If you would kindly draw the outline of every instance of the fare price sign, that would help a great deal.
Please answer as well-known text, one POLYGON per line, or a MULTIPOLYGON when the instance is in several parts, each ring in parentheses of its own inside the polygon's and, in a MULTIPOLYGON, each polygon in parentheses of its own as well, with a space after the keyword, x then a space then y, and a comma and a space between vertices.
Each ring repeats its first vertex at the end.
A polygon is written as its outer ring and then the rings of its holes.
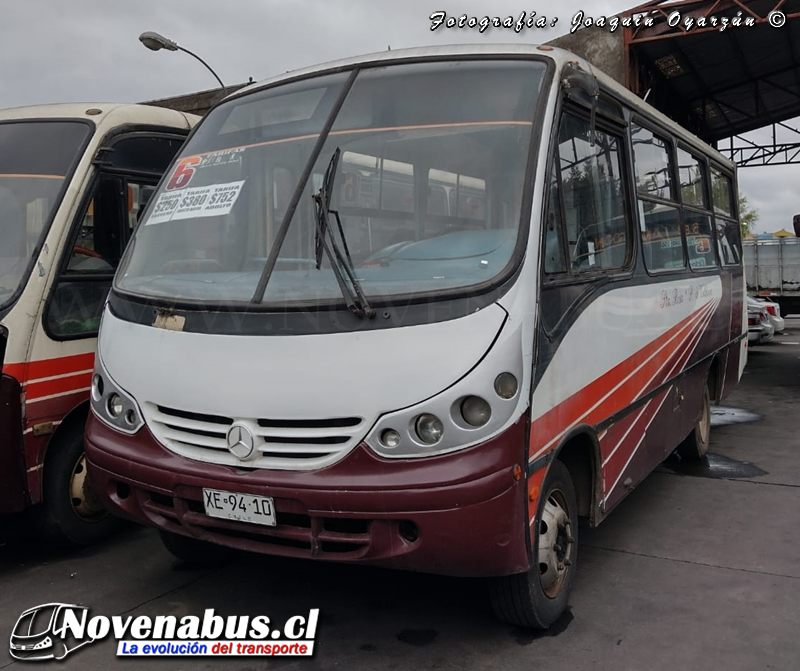
POLYGON ((161 224, 169 221, 225 215, 231 211, 241 192, 245 180, 241 180, 219 184, 182 189, 178 191, 165 191, 160 194, 145 225, 161 224))

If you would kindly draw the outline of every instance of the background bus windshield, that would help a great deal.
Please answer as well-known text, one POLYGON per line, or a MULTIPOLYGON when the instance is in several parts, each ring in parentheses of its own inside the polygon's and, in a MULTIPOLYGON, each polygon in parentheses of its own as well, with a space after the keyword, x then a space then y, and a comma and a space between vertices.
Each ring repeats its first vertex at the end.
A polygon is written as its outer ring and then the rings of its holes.
POLYGON ((0 309, 9 303, 26 278, 35 254, 38 250, 56 207, 62 186, 91 130, 89 125, 79 122, 41 122, 0 123, 0 242, 0 309))
POLYGON ((456 290, 486 282, 508 270, 520 228, 523 187, 536 105, 545 68, 544 63, 525 61, 471 61, 394 65, 360 71, 347 93, 306 182, 300 182, 318 139, 347 84, 351 73, 322 76, 268 89, 224 103, 207 117, 154 197, 118 279, 118 288, 135 294, 216 303, 252 301, 270 253, 278 255, 262 300, 271 306, 340 302, 343 298, 327 256, 320 253, 317 213, 314 200, 337 148, 340 152, 329 204, 341 220, 341 233, 334 213, 330 214, 331 232, 344 252, 345 242, 355 280, 370 300, 391 300, 401 295, 456 290), (274 253, 276 236, 287 216, 286 238, 274 253), (300 188, 295 211, 290 207, 300 188))

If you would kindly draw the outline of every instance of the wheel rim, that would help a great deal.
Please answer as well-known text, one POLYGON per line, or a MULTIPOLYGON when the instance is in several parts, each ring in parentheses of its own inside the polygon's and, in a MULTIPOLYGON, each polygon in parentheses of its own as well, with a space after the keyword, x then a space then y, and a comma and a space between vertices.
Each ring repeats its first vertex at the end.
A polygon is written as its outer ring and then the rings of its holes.
POLYGON ((550 598, 556 598, 563 588, 572 563, 574 542, 569 511, 564 494, 559 490, 552 490, 545 501, 539 526, 538 549, 538 562, 539 578, 543 592, 550 598))
POLYGON ((94 495, 87 476, 86 459, 82 453, 72 470, 69 485, 70 500, 74 514, 83 521, 92 522, 104 517, 107 513, 94 495))
POLYGON ((710 402, 708 394, 706 392, 703 399, 703 405, 701 417, 698 424, 701 442, 703 446, 707 445, 710 439, 711 420, 710 415, 710 402))

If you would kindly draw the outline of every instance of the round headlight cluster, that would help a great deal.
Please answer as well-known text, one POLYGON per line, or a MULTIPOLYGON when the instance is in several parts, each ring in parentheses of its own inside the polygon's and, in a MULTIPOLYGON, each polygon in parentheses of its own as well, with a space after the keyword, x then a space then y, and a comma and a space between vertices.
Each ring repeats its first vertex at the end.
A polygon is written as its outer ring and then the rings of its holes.
POLYGON ((103 372, 93 374, 90 395, 92 408, 96 415, 108 424, 126 433, 134 433, 143 425, 143 419, 135 401, 124 392, 117 388, 113 380, 103 373, 103 372))
POLYGON ((498 369, 482 372, 472 384, 460 383, 422 404, 394 412, 379 421, 365 440, 378 454, 388 458, 426 457, 444 454, 469 447, 491 438, 501 430, 518 409, 520 396, 520 379, 504 365, 498 369))

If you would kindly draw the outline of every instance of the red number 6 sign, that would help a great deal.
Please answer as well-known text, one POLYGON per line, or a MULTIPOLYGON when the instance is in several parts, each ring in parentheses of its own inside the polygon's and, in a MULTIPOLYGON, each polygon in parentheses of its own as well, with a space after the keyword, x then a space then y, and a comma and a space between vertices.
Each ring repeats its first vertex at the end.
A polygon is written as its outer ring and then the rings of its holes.
POLYGON ((181 160, 176 167, 166 187, 167 191, 184 188, 189 184, 195 172, 195 166, 201 162, 201 157, 197 156, 193 156, 181 160))

